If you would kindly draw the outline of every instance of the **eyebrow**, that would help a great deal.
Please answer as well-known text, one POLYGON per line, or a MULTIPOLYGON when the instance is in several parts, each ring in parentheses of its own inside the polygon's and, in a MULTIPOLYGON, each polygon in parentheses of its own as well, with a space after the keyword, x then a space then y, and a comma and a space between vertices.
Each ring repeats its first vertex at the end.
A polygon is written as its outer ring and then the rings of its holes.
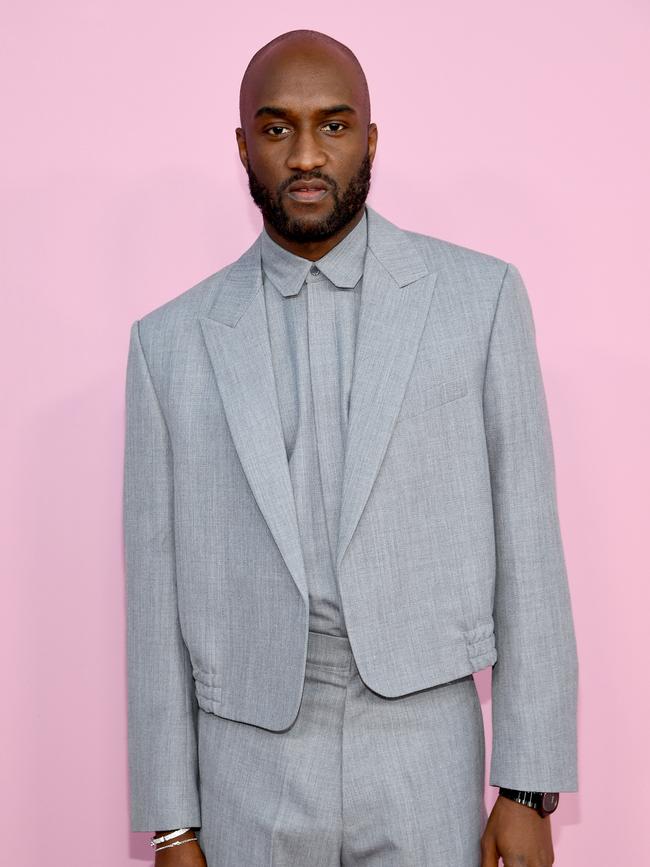
MULTIPOLYGON (((261 106, 255 113, 254 118, 269 115, 278 117, 288 117, 292 115, 291 109, 275 106, 261 106)), ((357 114, 355 109, 346 104, 339 104, 318 110, 317 114, 321 116, 327 116, 332 114, 347 113, 357 114)))

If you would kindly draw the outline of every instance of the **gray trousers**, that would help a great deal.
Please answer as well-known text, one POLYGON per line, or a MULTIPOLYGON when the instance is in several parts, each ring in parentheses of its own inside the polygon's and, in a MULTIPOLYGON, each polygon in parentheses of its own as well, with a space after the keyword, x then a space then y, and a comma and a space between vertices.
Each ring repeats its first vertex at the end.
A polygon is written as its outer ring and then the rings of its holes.
POLYGON ((199 709, 198 730, 202 825, 198 837, 209 867, 336 867, 347 865, 394 867, 480 867, 480 836, 487 820, 484 798, 484 730, 479 698, 472 675, 401 697, 385 699, 367 688, 361 680, 347 638, 310 632, 304 692, 297 719, 289 729, 277 732, 222 718, 199 709))

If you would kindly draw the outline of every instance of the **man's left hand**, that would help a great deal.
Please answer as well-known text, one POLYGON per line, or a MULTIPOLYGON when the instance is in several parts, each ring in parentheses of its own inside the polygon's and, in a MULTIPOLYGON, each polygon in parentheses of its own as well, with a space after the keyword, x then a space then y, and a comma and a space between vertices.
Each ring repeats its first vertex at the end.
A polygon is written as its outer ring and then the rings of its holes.
POLYGON ((503 860, 503 867, 550 867, 554 861, 550 816, 542 817, 532 808, 499 795, 493 807, 481 839, 481 867, 498 867, 500 856, 503 860))

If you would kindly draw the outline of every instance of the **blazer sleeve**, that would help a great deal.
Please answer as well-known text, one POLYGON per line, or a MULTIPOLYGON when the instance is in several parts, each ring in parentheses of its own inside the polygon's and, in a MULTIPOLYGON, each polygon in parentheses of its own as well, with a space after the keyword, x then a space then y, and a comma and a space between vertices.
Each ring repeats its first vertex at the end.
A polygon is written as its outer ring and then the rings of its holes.
POLYGON ((577 743, 576 728, 578 665, 574 625, 557 508, 554 457, 545 393, 537 350, 535 328, 529 298, 519 271, 508 263, 502 282, 491 331, 484 383, 483 404, 492 492, 496 550, 496 574, 494 612, 497 659, 492 669, 492 748, 489 785, 533 791, 577 791, 577 743))
POLYGON ((123 518, 126 575, 128 748, 131 831, 154 831, 180 827, 197 827, 201 825, 196 728, 197 710, 191 662, 181 632, 177 603, 175 561, 172 457, 168 430, 154 387, 140 338, 140 323, 136 320, 131 327, 126 379, 125 447, 124 459, 123 518))

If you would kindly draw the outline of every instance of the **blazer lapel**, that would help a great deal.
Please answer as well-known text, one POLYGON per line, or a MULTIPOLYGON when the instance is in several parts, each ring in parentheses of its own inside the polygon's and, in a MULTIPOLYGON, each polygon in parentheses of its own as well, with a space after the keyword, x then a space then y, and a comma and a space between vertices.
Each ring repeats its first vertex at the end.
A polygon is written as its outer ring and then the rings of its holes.
POLYGON ((369 496, 391 436, 414 362, 438 274, 429 270, 416 246, 405 232, 366 205, 368 220, 368 249, 364 269, 348 422, 348 430, 345 453, 337 553, 338 570, 369 496))
MULTIPOLYGON (((337 570, 352 538, 385 454, 415 359, 436 282, 436 272, 430 272, 412 239, 366 204, 368 220, 368 249, 365 262, 345 450, 337 554, 337 570)), ((283 437, 266 318, 260 255, 261 234, 243 255, 220 277, 212 307, 199 319, 231 434, 250 487, 297 587, 308 606, 308 591, 292 486, 283 437)))
POLYGON ((254 496, 301 595, 308 605, 308 592, 292 487, 282 430, 267 326, 260 257, 260 235, 255 242, 228 270, 208 314, 199 317, 206 346, 209 354, 235 447, 254 496))

